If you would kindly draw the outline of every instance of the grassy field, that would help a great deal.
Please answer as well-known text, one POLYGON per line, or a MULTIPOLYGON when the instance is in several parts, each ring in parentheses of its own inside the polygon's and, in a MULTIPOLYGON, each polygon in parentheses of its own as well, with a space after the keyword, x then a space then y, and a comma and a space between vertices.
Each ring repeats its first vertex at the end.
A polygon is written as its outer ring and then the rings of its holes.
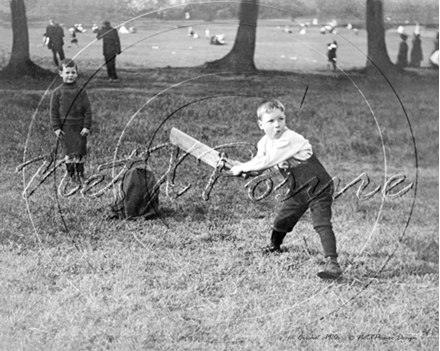
MULTIPOLYGON (((201 21, 173 22, 159 22, 148 19, 139 19, 134 22, 130 22, 127 26, 134 24, 139 30, 134 34, 120 34, 123 54, 118 57, 118 62, 126 67, 192 67, 224 56, 231 49, 237 29, 237 21, 220 21, 209 23, 201 21), (212 35, 221 33, 225 34, 226 46, 212 46, 204 36, 207 28, 212 35), (198 33, 199 38, 195 39, 187 35, 189 25, 198 33)), ((259 69, 273 69, 287 71, 299 71, 313 73, 327 71, 327 43, 337 39, 339 47, 337 52, 339 65, 342 70, 364 67, 366 62, 366 30, 360 30, 358 35, 346 28, 338 28, 338 34, 319 35, 320 26, 310 27, 304 36, 299 33, 301 27, 287 20, 265 20, 258 23, 255 62, 259 69), (281 30, 288 24, 293 31, 290 35, 281 30)), ((69 26, 65 24, 65 52, 68 57, 77 57, 79 62, 91 69, 98 69, 102 63, 102 43, 95 40, 95 35, 91 31, 91 24, 86 27, 89 31, 77 35, 79 47, 67 47, 70 40, 68 30, 69 26)), ((51 51, 42 45, 42 36, 45 31, 46 23, 31 25, 29 29, 31 57, 38 64, 51 66, 51 51)), ((437 31, 431 28, 421 28, 423 56, 422 66, 429 66, 428 59, 433 48, 433 42, 437 31)), ((0 29, 0 53, 4 64, 8 62, 12 43, 10 26, 5 24, 0 29)), ((392 61, 396 62, 399 43, 399 35, 395 29, 391 29, 386 32, 387 50, 392 61)), ((411 49, 411 37, 414 26, 407 26, 406 31, 410 36, 408 43, 411 49)))
MULTIPOLYGON (((184 28, 134 44, 155 32, 145 24, 137 35, 122 36, 124 51, 117 63, 122 81, 108 84, 103 70, 94 75, 102 63, 100 43, 93 43, 78 56, 81 73, 80 83, 86 83, 94 114, 86 176, 100 173, 106 176, 102 189, 122 167, 99 172, 99 165, 126 158, 135 150, 140 152, 168 142, 170 128, 177 127, 212 147, 243 142, 255 145, 261 136, 255 118, 255 108, 263 97, 274 96, 287 103, 288 126, 307 137, 330 174, 340 180, 339 190, 364 173, 372 181, 363 194, 401 174, 406 180, 383 196, 379 193, 362 202, 356 195, 360 182, 335 199, 333 220, 344 278, 336 282, 320 281, 316 274, 324 262, 319 241, 308 213, 285 239, 286 253, 269 256, 262 255, 260 248, 266 245, 282 188, 257 203, 249 200, 245 184, 248 180, 224 177, 215 184, 207 201, 202 198, 213 170, 189 157, 176 169, 175 190, 192 185, 184 195, 176 198, 162 185, 159 218, 148 221, 106 221, 106 208, 113 200, 118 186, 107 189, 102 196, 61 196, 55 191, 64 173, 59 170, 38 187, 40 160, 16 172, 17 165, 52 151, 56 145, 49 123, 49 93, 61 80, 37 80, 1 81, 2 158, 0 206, 3 218, 0 234, 0 350, 9 350, 425 350, 438 350, 438 340, 438 71, 422 69, 386 79, 358 74, 325 71, 325 44, 328 39, 316 33, 303 45, 286 48, 291 41, 275 31, 277 23, 266 22, 272 30, 259 29, 256 62, 261 71, 255 74, 208 73, 194 66, 226 54, 231 46, 211 48, 204 39, 189 39, 184 28), (25 185, 36 191, 26 199, 21 198, 25 185), (287 59, 300 54, 320 62, 287 59), (402 196, 390 196, 412 184, 412 188, 402 196)), ((50 69, 51 65, 48 49, 38 46, 43 28, 31 28, 32 60, 50 69)), ((147 163, 159 179, 169 167, 170 150, 166 148, 152 153, 147 163)), ((362 67, 365 61, 354 48, 346 53, 341 39, 340 54, 343 69, 362 67)), ((225 149, 230 156, 244 161, 249 156, 245 148, 237 146, 225 149)), ((365 32, 350 40, 365 49, 365 32)), ((81 46, 94 38, 89 32, 79 38, 81 46)), ((7 62, 8 40, 0 37, 7 62)), ((429 51, 428 38, 423 45, 429 51)))

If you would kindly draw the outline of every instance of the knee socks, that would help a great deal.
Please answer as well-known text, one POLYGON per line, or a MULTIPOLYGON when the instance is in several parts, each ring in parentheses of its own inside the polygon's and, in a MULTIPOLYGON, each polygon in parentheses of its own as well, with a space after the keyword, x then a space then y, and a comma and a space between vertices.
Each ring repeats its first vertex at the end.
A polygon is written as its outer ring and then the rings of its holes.
MULTIPOLYGON (((336 258, 337 256, 336 243, 336 239, 333 231, 331 226, 319 226, 314 228, 320 237, 325 257, 332 257, 336 258)), ((276 247, 279 247, 282 243, 287 233, 278 231, 273 228, 271 236, 271 244, 276 247)))
POLYGON ((66 163, 65 166, 66 164, 66 169, 68 174, 70 178, 74 177, 75 171, 75 164, 73 163, 66 163))
POLYGON ((336 239, 333 231, 331 226, 318 226, 314 228, 319 235, 321 240, 322 245, 324 252, 325 257, 337 257, 336 244, 336 239))
POLYGON ((75 167, 76 173, 80 178, 83 178, 84 176, 84 163, 75 163, 75 167))
POLYGON ((83 178, 84 176, 84 163, 66 163, 66 169, 69 176, 70 177, 74 177, 75 173, 78 177, 83 178))

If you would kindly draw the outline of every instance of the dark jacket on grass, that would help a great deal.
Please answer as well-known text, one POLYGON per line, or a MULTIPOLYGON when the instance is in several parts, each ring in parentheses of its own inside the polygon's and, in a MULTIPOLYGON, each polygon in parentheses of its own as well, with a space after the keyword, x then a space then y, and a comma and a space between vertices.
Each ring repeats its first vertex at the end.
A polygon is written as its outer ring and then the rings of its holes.
POLYGON ((154 175, 151 171, 146 169, 145 167, 139 166, 131 169, 125 174, 123 180, 122 179, 121 191, 122 198, 117 199, 114 203, 109 206, 107 213, 107 217, 110 219, 135 219, 139 218, 150 219, 155 217, 158 215, 159 207, 159 187, 155 188, 156 184, 156 180, 154 175))

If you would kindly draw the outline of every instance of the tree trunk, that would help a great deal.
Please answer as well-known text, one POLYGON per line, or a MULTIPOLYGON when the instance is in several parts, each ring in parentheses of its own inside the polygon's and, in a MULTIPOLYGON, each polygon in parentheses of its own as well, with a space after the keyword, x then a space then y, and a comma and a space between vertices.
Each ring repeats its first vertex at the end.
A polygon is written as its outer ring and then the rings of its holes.
POLYGON ((49 71, 43 69, 35 64, 30 60, 29 37, 25 5, 24 0, 10 0, 11 18, 12 22, 13 40, 10 60, 7 66, 2 70, 2 74, 18 77, 25 75, 38 76, 53 74, 49 71))
POLYGON ((239 22, 239 26, 234 44, 230 52, 224 57, 218 60, 205 63, 205 69, 223 69, 248 72, 257 71, 254 61, 254 57, 256 40, 256 33, 258 14, 259 11, 258 0, 242 0, 240 5, 239 22))
POLYGON ((367 71, 379 71, 383 73, 397 71, 397 67, 392 63, 387 52, 385 40, 385 30, 383 16, 383 7, 382 0, 367 0, 366 13, 367 43, 368 53, 368 57, 366 65, 367 71))

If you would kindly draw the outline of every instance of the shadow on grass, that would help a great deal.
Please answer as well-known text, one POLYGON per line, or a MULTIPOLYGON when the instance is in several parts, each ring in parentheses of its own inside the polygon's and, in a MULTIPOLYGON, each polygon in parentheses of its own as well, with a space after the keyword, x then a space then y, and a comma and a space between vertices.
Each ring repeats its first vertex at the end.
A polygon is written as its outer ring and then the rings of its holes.
MULTIPOLYGON (((144 89, 157 83, 162 84, 174 84, 178 81, 199 76, 206 74, 214 74, 218 71, 204 69, 203 66, 189 67, 169 67, 155 68, 139 67, 131 69, 129 68, 119 68, 121 79, 117 84, 108 82, 106 76, 96 75, 96 71, 92 71, 85 69, 81 70, 81 76, 82 80, 92 79, 86 83, 87 88, 107 88, 117 90, 131 89, 135 88, 144 89), (148 78, 149 85, 146 87, 144 78, 148 78)), ((380 72, 373 74, 365 69, 354 69, 341 72, 317 71, 313 73, 272 70, 258 70, 254 72, 245 73, 237 72, 238 73, 230 72, 225 76, 224 72, 217 72, 223 74, 215 75, 215 79, 221 79, 224 75, 230 82, 230 75, 235 75, 236 79, 241 79, 249 77, 270 76, 290 77, 296 80, 310 81, 311 80, 326 80, 350 83, 350 78, 363 79, 367 81, 383 80, 384 76, 380 72)), ((37 73, 15 73, 4 69, 0 71, 0 77, 3 89, 17 90, 21 89, 32 90, 37 90, 46 89, 57 76, 57 72, 45 68, 41 68, 37 73)), ((411 69, 385 76, 393 84, 406 83, 415 79, 434 79, 438 80, 438 70, 429 68, 415 70, 411 69)))

